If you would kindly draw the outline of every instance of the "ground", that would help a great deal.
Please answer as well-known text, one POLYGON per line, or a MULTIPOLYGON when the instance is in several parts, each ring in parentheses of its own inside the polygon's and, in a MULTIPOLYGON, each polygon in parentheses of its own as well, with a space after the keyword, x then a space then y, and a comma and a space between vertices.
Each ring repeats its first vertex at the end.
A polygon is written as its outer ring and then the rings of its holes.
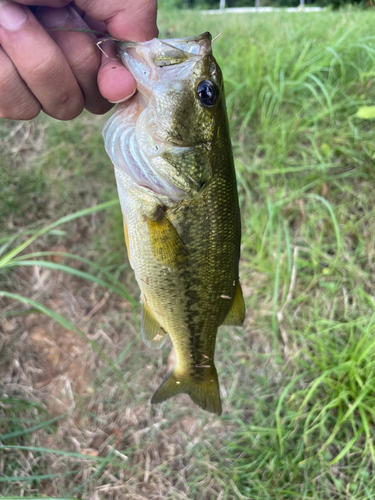
POLYGON ((86 115, 66 124, 41 116, 28 123, 0 122, 0 211, 3 223, 0 228, 0 492, 3 498, 23 498, 158 499, 371 499, 374 492, 374 278, 374 121, 357 118, 357 109, 374 104, 375 50, 372 13, 347 11, 310 14, 271 14, 205 18, 197 13, 159 13, 161 36, 182 36, 209 30, 214 34, 225 32, 214 44, 214 51, 225 75, 228 110, 234 148, 243 226, 240 272, 247 310, 243 328, 221 328, 215 355, 223 401, 223 414, 220 418, 200 410, 184 394, 152 407, 149 399, 167 371, 170 346, 154 352, 142 345, 139 332, 139 292, 127 260, 119 207, 112 170, 102 146, 101 130, 107 118, 86 115), (9 251, 64 215, 68 218, 12 256, 9 251))

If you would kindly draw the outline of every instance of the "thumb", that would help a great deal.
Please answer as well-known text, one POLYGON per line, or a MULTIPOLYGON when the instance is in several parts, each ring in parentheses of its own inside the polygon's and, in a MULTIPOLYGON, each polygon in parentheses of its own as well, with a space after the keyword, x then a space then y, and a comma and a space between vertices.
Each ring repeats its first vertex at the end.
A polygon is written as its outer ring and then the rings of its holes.
POLYGON ((123 65, 117 56, 114 41, 106 40, 100 46, 102 50, 101 63, 98 74, 98 85, 101 95, 110 102, 115 103, 124 101, 132 96, 136 90, 136 83, 134 78, 128 70, 123 65))

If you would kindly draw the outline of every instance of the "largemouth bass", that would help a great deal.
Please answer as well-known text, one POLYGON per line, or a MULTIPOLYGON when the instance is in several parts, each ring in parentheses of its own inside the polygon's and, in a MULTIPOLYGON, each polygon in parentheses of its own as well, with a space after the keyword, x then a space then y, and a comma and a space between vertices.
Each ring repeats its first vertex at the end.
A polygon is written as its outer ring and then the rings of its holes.
POLYGON ((136 79, 138 92, 128 101, 119 105, 104 128, 105 148, 114 165, 119 196, 123 215, 125 236, 129 259, 141 291, 141 331, 144 342, 150 347, 160 348, 169 334, 176 352, 176 363, 152 397, 151 403, 159 403, 178 393, 186 393, 202 408, 220 415, 222 410, 217 373, 214 363, 214 353, 217 330, 220 325, 242 325, 245 310, 238 272, 241 230, 236 182, 226 109, 222 73, 212 54, 210 33, 205 33, 196 37, 164 40, 154 39, 148 42, 117 42, 117 50, 122 61, 136 79))

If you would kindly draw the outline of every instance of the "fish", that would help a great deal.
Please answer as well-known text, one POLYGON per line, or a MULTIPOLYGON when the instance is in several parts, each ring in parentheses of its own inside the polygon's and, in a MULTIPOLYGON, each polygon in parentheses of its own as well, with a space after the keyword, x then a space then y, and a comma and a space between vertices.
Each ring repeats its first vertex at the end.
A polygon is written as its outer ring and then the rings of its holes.
POLYGON ((217 332, 220 325, 243 325, 245 308, 239 277, 241 229, 240 213, 233 156, 226 107, 222 72, 212 53, 211 35, 207 32, 197 36, 172 39, 154 39, 146 42, 116 41, 118 57, 136 79, 137 91, 131 99, 118 105, 103 130, 105 148, 113 163, 123 218, 128 258, 141 291, 141 336, 146 345, 156 349, 161 347, 169 335, 176 353, 176 362, 152 397, 151 404, 160 403, 179 393, 188 394, 193 402, 205 410, 221 415, 222 409, 217 371, 214 362, 214 355, 217 332))

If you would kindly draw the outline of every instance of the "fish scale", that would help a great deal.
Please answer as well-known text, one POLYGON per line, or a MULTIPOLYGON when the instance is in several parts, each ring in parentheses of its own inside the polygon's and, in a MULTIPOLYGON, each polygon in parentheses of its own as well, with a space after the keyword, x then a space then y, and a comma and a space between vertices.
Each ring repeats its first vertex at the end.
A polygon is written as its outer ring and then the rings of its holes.
POLYGON ((129 259, 141 291, 142 314, 141 319, 142 336, 147 345, 158 349, 169 334, 176 352, 176 363, 152 398, 151 403, 159 403, 178 393, 185 392, 202 408, 218 414, 222 411, 214 354, 218 327, 222 324, 242 325, 245 311, 238 273, 241 231, 238 198, 221 71, 212 55, 209 33, 197 37, 164 41, 156 39, 145 43, 123 42, 118 43, 118 54, 137 81, 138 94, 126 103, 119 105, 104 130, 106 149, 114 164, 124 223, 129 259), (141 151, 129 160, 130 148, 118 142, 135 134, 141 151), (158 191, 158 182, 141 184, 149 168, 150 174, 164 179, 163 190, 158 191), (151 119, 136 130, 137 119, 146 110, 151 119), (142 158, 142 177, 128 171, 132 168, 137 169, 137 158, 142 158), (132 134, 117 134, 123 123, 132 130, 132 134), (160 154, 154 148, 150 157, 150 144, 159 144, 160 154), (119 151, 126 151, 127 158, 119 159, 119 151))

